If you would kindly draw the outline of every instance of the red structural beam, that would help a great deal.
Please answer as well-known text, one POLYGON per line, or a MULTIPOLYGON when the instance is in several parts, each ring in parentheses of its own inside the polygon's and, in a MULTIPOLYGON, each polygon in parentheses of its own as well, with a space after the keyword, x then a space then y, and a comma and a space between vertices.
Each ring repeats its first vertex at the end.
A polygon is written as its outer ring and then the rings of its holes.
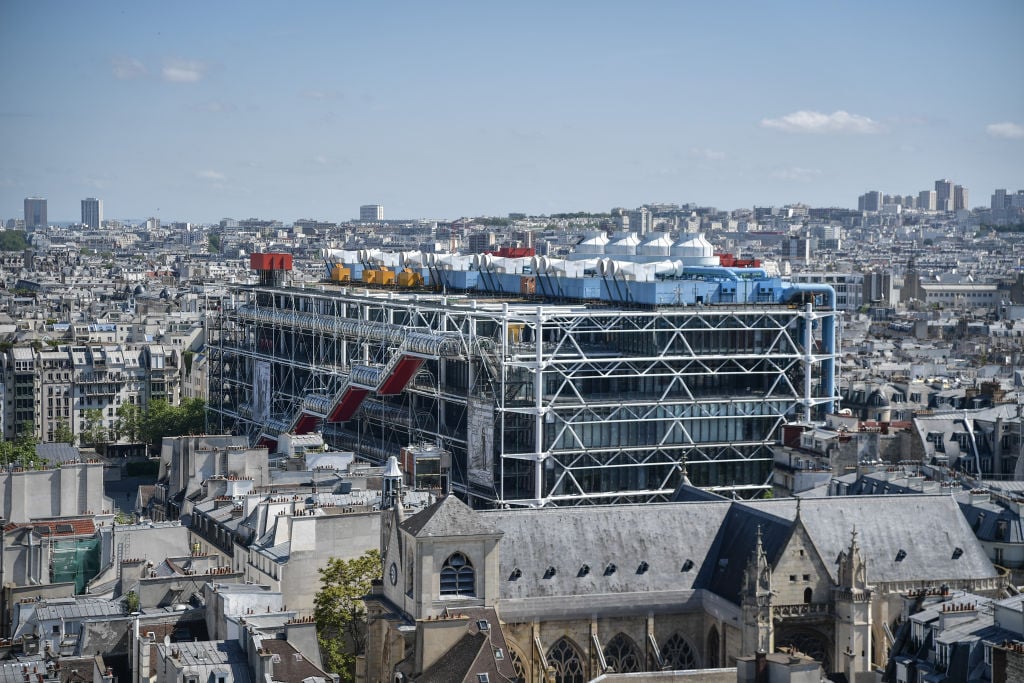
POLYGON ((377 393, 381 395, 395 395, 402 392, 423 363, 424 359, 413 356, 404 356, 395 366, 394 370, 389 377, 385 378, 380 387, 377 393))
POLYGON ((369 390, 357 387, 350 387, 345 392, 338 404, 327 418, 329 422, 342 422, 350 419, 359 407, 369 390))
POLYGON ((294 434, 307 434, 314 430, 319 420, 319 418, 308 413, 301 413, 297 421, 294 430, 294 434))

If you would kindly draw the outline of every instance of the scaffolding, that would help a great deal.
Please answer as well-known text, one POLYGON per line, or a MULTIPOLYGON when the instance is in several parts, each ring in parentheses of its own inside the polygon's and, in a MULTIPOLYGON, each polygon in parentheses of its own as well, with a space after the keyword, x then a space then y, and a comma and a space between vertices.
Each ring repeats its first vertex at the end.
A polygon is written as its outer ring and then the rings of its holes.
POLYGON ((94 578, 99 572, 100 554, 100 541, 99 537, 89 538, 59 540, 51 541, 51 583, 75 583, 75 594, 82 594, 88 582, 94 578))
POLYGON ((719 305, 616 306, 605 303, 545 303, 520 297, 400 292, 326 285, 315 288, 247 287, 236 291, 236 306, 226 308, 209 335, 211 428, 235 432, 272 447, 279 433, 321 430, 327 442, 379 463, 410 444, 431 443, 451 453, 453 488, 478 505, 529 505, 666 501, 687 475, 694 485, 733 495, 754 496, 770 488, 773 465, 771 446, 779 426, 789 419, 809 419, 831 408, 835 397, 835 312, 811 296, 796 302, 719 305))

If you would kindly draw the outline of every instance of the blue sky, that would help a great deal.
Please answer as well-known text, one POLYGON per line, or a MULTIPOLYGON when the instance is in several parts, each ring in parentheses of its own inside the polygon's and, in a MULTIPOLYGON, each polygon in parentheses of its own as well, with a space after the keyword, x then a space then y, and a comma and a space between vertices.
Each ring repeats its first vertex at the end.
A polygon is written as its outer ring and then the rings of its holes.
POLYGON ((726 208, 802 201, 815 205, 855 206, 857 195, 869 189, 914 194, 946 176, 970 188, 972 205, 985 205, 994 188, 1024 189, 1023 1, 898 2, 852 0, 721 2, 258 2, 38 2, 3 0, 0 11, 0 218, 21 217, 24 196, 48 197, 50 220, 77 220, 82 197, 102 197, 107 217, 208 221, 228 217, 349 219, 363 203, 382 203, 389 218, 592 210, 654 202, 695 202, 726 208))

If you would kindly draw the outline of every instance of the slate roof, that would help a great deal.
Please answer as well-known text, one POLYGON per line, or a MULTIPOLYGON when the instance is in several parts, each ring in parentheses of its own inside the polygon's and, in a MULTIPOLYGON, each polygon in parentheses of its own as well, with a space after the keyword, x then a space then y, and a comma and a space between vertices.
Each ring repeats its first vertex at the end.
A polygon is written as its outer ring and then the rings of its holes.
POLYGON ((246 683, 251 680, 246 656, 237 641, 202 641, 190 642, 186 641, 169 645, 157 644, 158 659, 172 657, 173 667, 182 669, 191 675, 197 675, 201 681, 213 679, 213 674, 228 674, 235 683, 246 683))
POLYGON ((1022 525, 1020 515, 994 501, 979 501, 971 502, 971 494, 967 490, 957 495, 957 499, 962 512, 969 525, 979 539, 990 542, 1013 543, 1019 544, 1024 542, 1024 529, 1022 525))
POLYGON ((61 619, 67 620, 116 615, 122 615, 126 612, 124 606, 120 601, 94 600, 84 599, 67 602, 58 602, 50 601, 37 607, 35 613, 36 620, 40 622, 61 619))
POLYGON ((273 662, 273 680, 285 683, 300 683, 305 680, 311 678, 326 680, 329 676, 306 658, 291 644, 285 640, 277 639, 263 639, 260 645, 271 653, 279 656, 280 662, 273 662))
POLYGON ((713 502, 586 507, 570 507, 485 511, 476 513, 484 522, 501 530, 505 535, 500 551, 500 594, 503 599, 656 591, 675 591, 693 589, 733 502, 724 500, 713 502), (517 568, 522 575, 516 580, 509 580, 517 568), (688 559, 694 565, 687 571, 681 571, 688 559), (604 574, 609 565, 615 565, 614 573, 604 574), (582 565, 587 565, 590 570, 580 577, 582 565), (643 561, 647 563, 646 571, 637 573, 643 561), (556 573, 545 578, 550 566, 556 573))
MULTIPOLYGON (((745 569, 760 529, 767 558, 774 567, 791 534, 798 507, 795 498, 747 502, 719 501, 604 507, 577 507, 483 511, 460 516, 475 517, 505 533, 500 553, 500 599, 506 601, 587 595, 592 602, 604 594, 685 591, 706 588, 738 605, 745 569), (687 572, 681 569, 688 559, 694 564, 687 572), (616 570, 605 574, 610 564, 616 570)), ((951 495, 920 494, 912 496, 847 496, 801 500, 801 521, 825 564, 832 582, 837 579, 837 555, 848 548, 854 526, 872 583, 993 578, 999 576, 951 495), (900 549, 907 555, 896 560, 900 549), (954 559, 955 548, 963 551, 954 559)), ((460 529, 468 523, 461 520, 453 525, 460 529)), ((451 511, 469 511, 464 505, 451 511)))
POLYGON ((763 548, 770 565, 775 566, 793 529, 792 521, 775 515, 771 511, 758 509, 737 504, 731 506, 724 522, 718 527, 714 545, 698 579, 698 584, 707 588, 735 604, 739 604, 745 570, 755 548, 758 530, 761 534, 763 548))
POLYGON ((409 517, 399 525, 403 530, 417 538, 430 537, 448 537, 490 535, 498 533, 497 529, 484 522, 484 516, 472 514, 472 510, 455 496, 450 495, 440 499, 419 512, 409 517))
MULTIPOLYGON (((909 496, 846 496, 802 500, 801 518, 808 533, 823 560, 832 580, 836 580, 836 557, 849 546, 851 531, 856 527, 859 543, 866 563, 869 583, 993 578, 999 576, 951 495, 920 494, 909 496), (952 557, 957 546, 964 551, 956 560, 952 557), (906 552, 904 559, 896 560, 900 549, 906 552)), ((790 520, 796 516, 796 502, 792 498, 741 503, 736 505, 753 507, 790 520)))
POLYGON ((41 443, 36 445, 35 449, 37 456, 45 460, 52 465, 76 461, 81 458, 80 452, 78 448, 66 443, 41 443))
POLYGON ((517 679, 497 614, 490 608, 460 610, 460 615, 466 617, 467 632, 446 652, 421 674, 413 677, 416 683, 478 683, 482 674, 486 674, 490 683, 510 683, 517 679), (482 631, 479 627, 481 621, 487 621, 487 629, 482 631), (495 650, 502 651, 502 659, 496 659, 495 650))
POLYGON ((452 683, 463 680, 467 672, 479 655, 482 645, 488 640, 484 634, 479 632, 473 635, 468 634, 463 637, 431 666, 419 676, 414 677, 417 683, 452 683))

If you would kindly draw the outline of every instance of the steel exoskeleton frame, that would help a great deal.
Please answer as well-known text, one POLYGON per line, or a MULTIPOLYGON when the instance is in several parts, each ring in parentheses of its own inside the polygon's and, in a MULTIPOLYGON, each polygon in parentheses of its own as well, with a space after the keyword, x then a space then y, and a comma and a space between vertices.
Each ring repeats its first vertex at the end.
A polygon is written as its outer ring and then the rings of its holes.
POLYGON ((210 419, 217 428, 247 434, 253 442, 268 434, 268 425, 289 425, 311 398, 333 396, 359 367, 390 369, 397 353, 411 353, 405 335, 419 335, 416 355, 423 362, 399 394, 379 396, 371 390, 351 418, 335 423, 323 418, 317 425, 329 442, 379 462, 409 444, 429 442, 452 452, 454 488, 481 503, 518 505, 635 502, 667 499, 680 483, 685 471, 694 485, 749 496, 771 487, 772 443, 786 417, 803 419, 831 404, 835 353, 816 331, 822 320, 834 321, 835 311, 783 305, 685 306, 624 308, 600 304, 558 305, 518 300, 328 287, 320 288, 243 288, 237 292, 238 305, 224 312, 210 336, 210 419))

